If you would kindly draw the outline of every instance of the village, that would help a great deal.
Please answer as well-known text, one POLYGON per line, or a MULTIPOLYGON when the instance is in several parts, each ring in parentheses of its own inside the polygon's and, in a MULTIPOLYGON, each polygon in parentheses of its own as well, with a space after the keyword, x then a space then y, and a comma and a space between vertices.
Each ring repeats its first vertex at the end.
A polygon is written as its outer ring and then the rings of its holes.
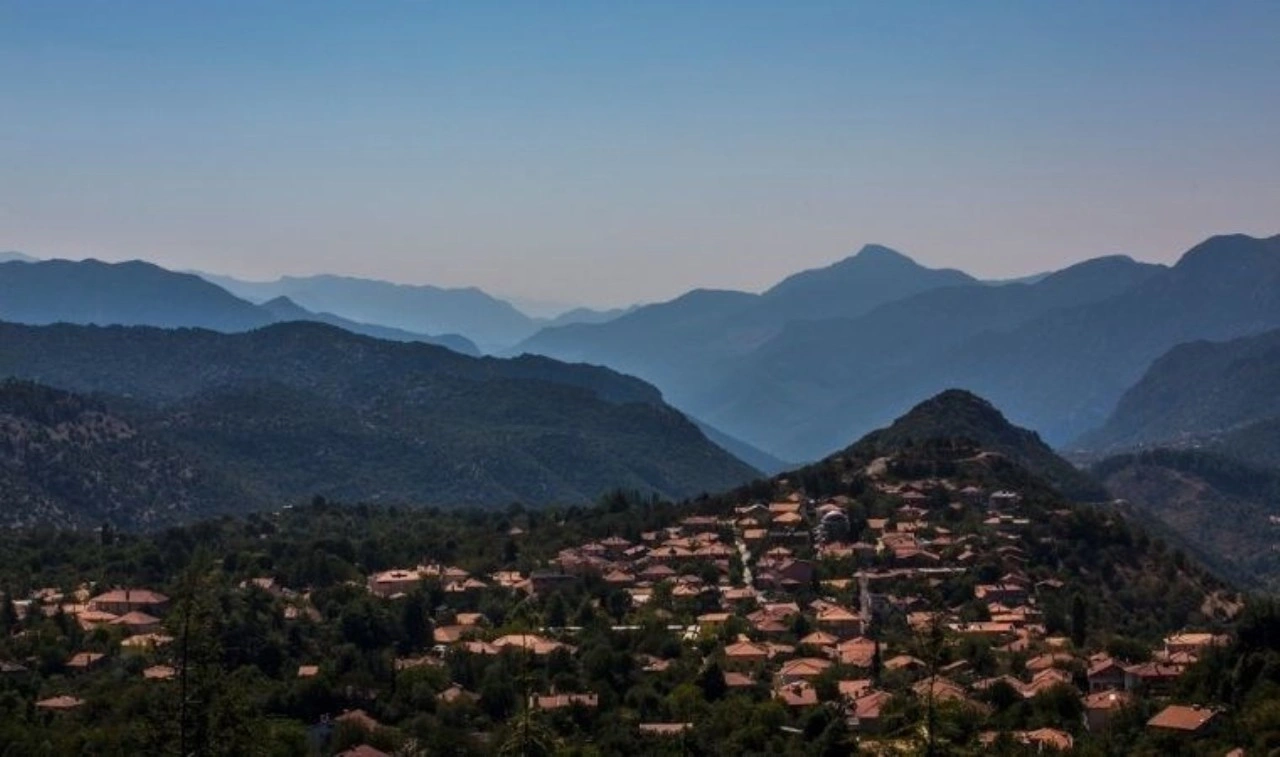
MULTIPOLYGON (((1215 729, 1217 709, 1170 698, 1182 673, 1229 637, 1209 629, 1185 628, 1151 648, 1114 654, 1089 633, 1079 597, 1064 597, 1065 581, 1027 571, 1026 534, 1031 525, 1018 491, 962 487, 948 479, 877 481, 872 510, 844 495, 816 501, 794 492, 778 501, 743 503, 722 514, 697 514, 631 539, 615 534, 565 548, 535 571, 506 569, 480 574, 432 561, 368 574, 364 587, 374 600, 395 605, 430 583, 446 598, 431 614, 431 649, 396 660, 397 670, 422 666, 448 670, 447 659, 519 654, 535 662, 575 657, 578 628, 560 611, 534 625, 488 616, 478 599, 495 591, 540 602, 566 591, 586 591, 591 603, 610 618, 610 632, 623 635, 658 621, 686 655, 690 649, 730 695, 773 699, 798 715, 818 707, 837 712, 864 751, 894 753, 894 710, 907 700, 930 712, 947 707, 984 716, 1017 700, 1072 700, 1080 722, 1011 732, 988 730, 979 735, 984 744, 1006 739, 1040 750, 1070 750, 1080 735, 1105 732, 1111 720, 1141 700, 1158 705, 1144 728, 1194 738, 1215 729), (1046 621, 1049 607, 1070 609, 1053 625, 1046 621)), ((150 662, 132 666, 144 680, 169 681, 179 674, 172 631, 163 624, 171 599, 144 587, 119 587, 96 593, 84 587, 69 595, 48 588, 13 603, 19 616, 37 613, 70 617, 87 632, 106 628, 122 649, 150 662)), ((549 689, 528 691, 523 703, 530 711, 592 711, 601 706, 599 691, 549 689)), ((321 620, 304 587, 290 588, 264 576, 242 585, 280 599, 286 620, 321 620)), ((691 720, 638 722, 638 733, 654 738, 676 737, 695 726, 691 720)), ((85 704, 72 694, 51 692, 34 706, 49 712, 71 712, 85 704)), ((80 651, 64 663, 72 674, 92 671, 109 660, 103 652, 80 651)), ((374 730, 381 724, 361 708, 334 713, 334 720, 374 730)), ((437 694, 442 702, 475 702, 481 694, 455 682, 437 694)), ((674 663, 660 655, 638 655, 634 665, 646 674, 660 675, 674 663)), ((314 658, 297 667, 299 679, 320 677, 330 661, 314 658)), ((6 675, 24 669, 17 661, 2 661, 6 675)), ((519 542, 523 529, 512 526, 507 536, 519 542)), ((362 744, 364 757, 380 751, 362 744)))

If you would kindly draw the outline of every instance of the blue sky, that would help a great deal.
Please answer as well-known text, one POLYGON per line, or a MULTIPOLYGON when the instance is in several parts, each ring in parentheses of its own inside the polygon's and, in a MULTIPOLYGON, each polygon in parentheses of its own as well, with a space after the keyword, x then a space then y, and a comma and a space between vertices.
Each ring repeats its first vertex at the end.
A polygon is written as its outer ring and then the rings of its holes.
POLYGON ((134 258, 255 278, 325 271, 444 285, 477 285, 501 295, 602 306, 670 297, 694 286, 758 289, 799 268, 829 263, 872 241, 890 245, 926 263, 991 276, 1019 275, 1117 251, 1165 262, 1210 233, 1280 233, 1280 2, 1178 2, 776 3, 18 2, 0 2, 0 248, 47 256, 134 258))

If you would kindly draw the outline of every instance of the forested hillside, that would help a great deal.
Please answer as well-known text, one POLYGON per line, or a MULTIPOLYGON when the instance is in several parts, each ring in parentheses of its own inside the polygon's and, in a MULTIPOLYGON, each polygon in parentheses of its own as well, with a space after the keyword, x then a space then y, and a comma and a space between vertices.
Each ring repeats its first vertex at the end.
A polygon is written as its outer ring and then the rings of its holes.
MULTIPOLYGON (((290 323, 241 334, 151 328, 0 325, 0 372, 80 393, 100 394, 140 439, 175 453, 209 477, 233 482, 237 493, 213 508, 205 498, 192 501, 200 514, 268 507, 318 494, 352 500, 442 505, 573 502, 585 503, 618 486, 675 497, 715 490, 751 479, 759 473, 707 440, 694 424, 664 404, 654 387, 598 367, 567 365, 536 356, 510 360, 472 358, 433 345, 379 341, 318 324, 290 323)), ((112 517, 133 524, 125 507, 112 517)))

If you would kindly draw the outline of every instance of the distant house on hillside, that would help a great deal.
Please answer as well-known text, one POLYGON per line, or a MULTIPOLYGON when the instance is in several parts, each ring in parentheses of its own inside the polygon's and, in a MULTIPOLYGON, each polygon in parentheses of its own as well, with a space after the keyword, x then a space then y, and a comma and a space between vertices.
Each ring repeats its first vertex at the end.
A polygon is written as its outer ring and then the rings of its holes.
POLYGON ((171 599, 165 595, 146 589, 125 588, 108 591, 89 600, 90 609, 121 616, 136 611, 144 612, 154 616, 161 616, 168 608, 171 599))

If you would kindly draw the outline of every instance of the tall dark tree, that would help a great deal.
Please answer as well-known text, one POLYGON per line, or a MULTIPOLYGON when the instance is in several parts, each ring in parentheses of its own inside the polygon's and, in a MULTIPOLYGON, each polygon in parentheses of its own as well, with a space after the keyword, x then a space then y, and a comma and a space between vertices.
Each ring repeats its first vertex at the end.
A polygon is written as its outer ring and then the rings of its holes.
POLYGON ((1071 608, 1071 638, 1074 645, 1078 648, 1083 648, 1088 635, 1088 626, 1087 609, 1083 597, 1079 594, 1075 594, 1072 599, 1071 608))
POLYGON ((432 637, 432 631, 428 613, 426 596, 420 591, 414 591, 405 598, 401 614, 404 652, 420 650, 425 647, 432 637))
POLYGON ((728 689, 723 670, 717 661, 713 659, 704 666, 697 679, 696 684, 702 692, 705 699, 709 702, 718 701, 724 697, 728 689))

